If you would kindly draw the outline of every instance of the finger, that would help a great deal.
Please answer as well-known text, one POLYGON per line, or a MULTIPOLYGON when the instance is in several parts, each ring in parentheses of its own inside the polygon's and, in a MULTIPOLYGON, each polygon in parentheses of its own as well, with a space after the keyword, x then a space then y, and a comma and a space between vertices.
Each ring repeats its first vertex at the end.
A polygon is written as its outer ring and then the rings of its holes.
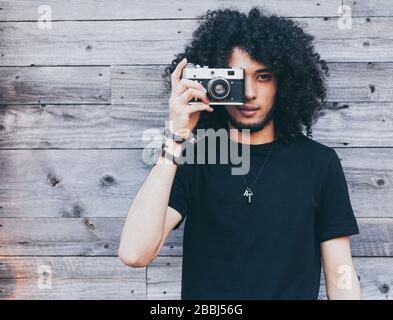
POLYGON ((187 59, 185 57, 184 59, 180 61, 173 72, 171 76, 171 80, 172 90, 174 90, 181 79, 182 70, 187 63, 187 59))
POLYGON ((192 113, 199 111, 207 111, 211 112, 215 110, 210 106, 208 104, 198 103, 199 104, 195 104, 189 105, 189 112, 192 113))
POLYGON ((209 103, 206 92, 193 88, 188 88, 184 93, 180 95, 180 99, 183 103, 187 103, 194 98, 196 98, 207 104, 209 103))
POLYGON ((206 89, 203 87, 204 86, 195 80, 185 79, 181 79, 176 87, 174 91, 175 96, 179 96, 183 93, 189 88, 194 88, 206 92, 206 89))

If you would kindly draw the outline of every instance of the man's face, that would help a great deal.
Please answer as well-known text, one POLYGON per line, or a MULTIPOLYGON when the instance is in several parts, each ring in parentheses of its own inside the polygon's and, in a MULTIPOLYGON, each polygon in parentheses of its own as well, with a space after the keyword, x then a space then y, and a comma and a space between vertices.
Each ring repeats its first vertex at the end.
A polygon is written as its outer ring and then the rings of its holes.
POLYGON ((246 52, 242 51, 235 47, 229 60, 229 67, 237 66, 244 69, 245 73, 245 106, 237 106, 231 105, 225 106, 229 123, 235 128, 240 129, 250 129, 250 132, 255 132, 261 130, 269 123, 277 89, 276 79, 272 71, 266 66, 252 59, 246 52))

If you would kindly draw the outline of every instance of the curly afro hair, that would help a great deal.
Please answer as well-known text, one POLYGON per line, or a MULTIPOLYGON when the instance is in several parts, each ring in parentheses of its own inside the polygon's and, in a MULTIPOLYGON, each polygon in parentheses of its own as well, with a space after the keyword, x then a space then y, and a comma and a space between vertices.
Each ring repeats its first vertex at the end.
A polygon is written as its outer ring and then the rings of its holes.
MULTIPOLYGON (((170 66, 166 67, 163 75, 169 90, 170 86, 170 76, 180 61, 185 57, 191 63, 219 68, 229 68, 228 61, 233 48, 238 47, 245 51, 255 60, 271 68, 276 75, 277 83, 277 92, 274 107, 274 127, 276 138, 284 143, 288 143, 305 129, 307 137, 312 137, 312 126, 320 115, 320 111, 325 107, 326 89, 326 80, 324 76, 328 76, 328 68, 326 62, 320 59, 320 55, 314 51, 313 41, 314 37, 304 32, 299 23, 287 18, 268 13, 265 9, 257 6, 252 8, 248 14, 231 9, 210 10, 198 17, 199 26, 193 33, 193 38, 182 53, 176 55, 170 66)), ((224 108, 217 108, 214 113, 202 112, 196 128, 215 129, 226 128, 226 124, 223 116, 224 108)))

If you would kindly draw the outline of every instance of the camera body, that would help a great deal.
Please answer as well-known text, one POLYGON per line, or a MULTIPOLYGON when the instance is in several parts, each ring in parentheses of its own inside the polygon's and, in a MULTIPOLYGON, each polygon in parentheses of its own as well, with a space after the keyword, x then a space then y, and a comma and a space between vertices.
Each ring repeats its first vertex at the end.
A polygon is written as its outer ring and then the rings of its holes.
MULTIPOLYGON (((189 62, 184 68, 182 74, 182 78, 194 80, 202 84, 207 91, 207 95, 210 105, 244 105, 244 69, 238 67, 226 68, 210 68, 206 66, 195 65, 189 62)), ((194 99, 189 102, 189 104, 200 103, 199 99, 194 99)))

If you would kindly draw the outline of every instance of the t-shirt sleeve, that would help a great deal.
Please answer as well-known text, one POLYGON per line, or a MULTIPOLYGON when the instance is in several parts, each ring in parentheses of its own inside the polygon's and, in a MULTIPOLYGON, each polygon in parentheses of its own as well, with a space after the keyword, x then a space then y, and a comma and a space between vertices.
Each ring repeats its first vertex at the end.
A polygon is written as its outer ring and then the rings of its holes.
POLYGON ((182 217, 181 221, 172 229, 174 230, 178 229, 182 223, 185 219, 189 212, 190 205, 189 204, 190 200, 189 193, 189 165, 185 164, 177 168, 172 186, 169 199, 168 206, 178 211, 182 217))
POLYGON ((333 148, 328 165, 323 175, 321 191, 320 203, 318 207, 316 220, 317 224, 317 234, 320 242, 340 237, 354 235, 359 233, 358 227, 351 204, 346 180, 340 160, 335 150, 333 148))

